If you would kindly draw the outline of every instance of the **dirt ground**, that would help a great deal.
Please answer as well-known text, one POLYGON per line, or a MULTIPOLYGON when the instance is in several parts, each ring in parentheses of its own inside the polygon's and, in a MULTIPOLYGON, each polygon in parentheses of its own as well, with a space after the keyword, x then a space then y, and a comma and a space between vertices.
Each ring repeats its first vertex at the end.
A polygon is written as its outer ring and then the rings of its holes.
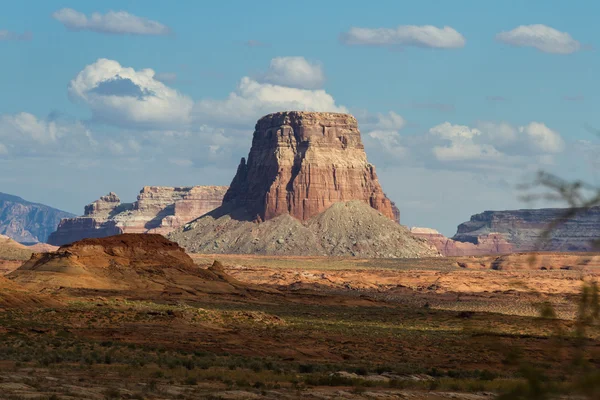
MULTIPOLYGON (((570 383, 569 368, 575 356, 575 340, 565 333, 574 330, 578 294, 584 282, 598 279, 596 255, 582 254, 567 259, 546 254, 542 265, 524 261, 528 255, 508 259, 504 264, 495 258, 393 260, 305 257, 273 257, 214 255, 192 256, 201 269, 209 266, 216 259, 224 264, 224 273, 245 285, 243 290, 208 294, 182 293, 167 288, 156 297, 135 289, 98 289, 5 285, 0 288, 0 297, 36 296, 36 301, 8 303, 0 309, 0 399, 94 399, 127 398, 152 399, 302 399, 490 399, 523 383, 520 366, 524 362, 552 372, 553 379, 566 388, 570 383), (540 318, 542 305, 552 304, 558 318, 540 318), (559 346, 556 332, 562 332, 559 346)), ((599 363, 600 333, 592 329, 586 333, 586 355, 589 362, 599 363)))

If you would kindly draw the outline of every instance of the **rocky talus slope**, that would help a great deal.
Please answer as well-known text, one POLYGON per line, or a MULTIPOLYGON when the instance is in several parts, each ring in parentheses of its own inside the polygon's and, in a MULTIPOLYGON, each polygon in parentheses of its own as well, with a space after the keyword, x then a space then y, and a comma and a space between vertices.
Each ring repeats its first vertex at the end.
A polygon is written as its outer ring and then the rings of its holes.
POLYGON ((224 203, 234 203, 239 207, 243 207, 253 216, 265 221, 286 213, 301 221, 307 220, 322 212, 334 203, 355 200, 361 200, 391 219, 399 218, 399 212, 393 210, 392 203, 385 195, 378 181, 374 166, 367 161, 356 119, 348 114, 291 111, 270 114, 260 119, 256 125, 248 160, 242 159, 235 176, 224 198, 224 203))
POLYGON ((434 229, 427 228, 413 227, 410 230, 413 235, 425 239, 434 246, 443 256, 470 256, 494 254, 504 254, 513 252, 513 245, 506 240, 503 234, 493 233, 479 236, 475 239, 475 243, 457 241, 449 238, 443 235, 434 229))
POLYGON ((501 234, 513 247, 513 251, 531 251, 536 250, 559 251, 587 251, 596 250, 591 242, 600 239, 600 207, 593 207, 588 210, 578 213, 574 218, 564 218, 568 209, 527 209, 507 211, 487 211, 472 216, 470 221, 460 224, 456 234, 452 239, 462 242, 476 243, 479 237, 494 233, 501 234), (559 223, 552 229, 548 241, 542 241, 544 232, 555 222, 559 223))
POLYGON ((48 206, 27 201, 19 197, 3 193, 0 193, 0 234, 10 237, 16 241, 23 243, 29 243, 46 242, 50 233, 54 231, 62 219, 74 216, 74 215, 48 206))
POLYGON ((177 242, 190 252, 214 254, 241 254, 323 256, 349 256, 371 258, 409 258, 439 256, 438 251, 425 240, 411 235, 407 228, 391 220, 386 216, 361 201, 336 203, 323 212, 306 221, 301 221, 288 214, 283 214, 261 223, 249 221, 247 217, 236 212, 230 213, 220 213, 216 210, 171 233, 168 238, 177 242))
POLYGON ((48 242, 53 245, 59 246, 77 241, 86 238, 98 238, 125 233, 156 233, 165 234, 206 213, 220 206, 227 187, 221 186, 169 187, 146 186, 141 190, 135 203, 122 203, 117 195, 111 192, 85 207, 83 216, 79 217, 63 219, 55 232, 51 234, 48 242))

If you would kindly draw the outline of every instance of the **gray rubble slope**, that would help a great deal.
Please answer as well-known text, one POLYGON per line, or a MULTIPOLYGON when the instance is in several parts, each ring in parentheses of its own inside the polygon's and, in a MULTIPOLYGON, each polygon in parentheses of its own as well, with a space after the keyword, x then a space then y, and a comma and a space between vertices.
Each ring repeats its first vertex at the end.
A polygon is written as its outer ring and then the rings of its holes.
POLYGON ((414 237, 406 227, 398 224, 360 200, 336 203, 320 214, 303 223, 289 215, 282 215, 264 222, 252 222, 243 210, 228 211, 225 206, 201 217, 168 235, 169 239, 177 242, 189 252, 200 253, 314 256, 351 256, 369 258, 409 258, 437 256, 438 252, 423 239, 414 237))

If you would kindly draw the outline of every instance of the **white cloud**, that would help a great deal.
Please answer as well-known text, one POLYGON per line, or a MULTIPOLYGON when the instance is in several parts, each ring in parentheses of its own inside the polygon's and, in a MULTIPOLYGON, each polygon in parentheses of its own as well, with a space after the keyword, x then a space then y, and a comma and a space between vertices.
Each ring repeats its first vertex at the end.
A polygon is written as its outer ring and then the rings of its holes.
POLYGON ((123 67, 116 61, 105 59, 100 59, 85 67, 69 84, 69 95, 74 99, 82 102, 90 107, 94 118, 110 124, 122 126, 179 126, 189 122, 189 115, 194 102, 188 97, 167 86, 155 78, 155 72, 151 69, 135 70, 131 68, 123 67))
POLYGON ((124 11, 109 11, 105 15, 95 12, 88 18, 85 14, 69 8, 64 8, 57 11, 52 14, 53 18, 62 23, 67 29, 76 31, 87 30, 101 33, 120 34, 149 35, 166 35, 170 33, 170 29, 166 26, 156 21, 130 14, 124 11))
POLYGON ((28 41, 32 39, 32 35, 31 32, 26 32, 22 34, 17 33, 6 30, 0 30, 0 41, 28 41))
POLYGON ((453 125, 448 122, 430 128, 429 132, 433 135, 450 142, 450 144, 445 146, 434 146, 432 151, 437 160, 442 161, 449 161, 472 160, 497 159, 503 155, 491 145, 475 143, 474 139, 482 135, 481 131, 462 125, 453 125))
POLYGON ((545 53, 564 54, 569 54, 577 51, 581 49, 581 44, 575 40, 566 32, 562 32, 548 26, 539 24, 533 25, 522 25, 510 31, 500 33, 496 35, 496 39, 502 42, 519 47, 533 47, 545 53))
POLYGON ((545 124, 537 122, 532 122, 527 125, 519 128, 519 132, 524 133, 528 137, 531 147, 541 153, 549 153, 553 154, 561 152, 564 148, 564 142, 560 135, 546 126, 545 124))
POLYGON ((4 155, 8 154, 8 150, 6 146, 4 144, 0 143, 0 155, 4 155))
POLYGON ((228 124, 239 124, 252 125, 262 116, 269 113, 286 110, 311 111, 348 112, 346 107, 337 105, 333 97, 323 90, 309 90, 258 82, 252 78, 244 77, 240 82, 236 91, 229 94, 228 98, 224 100, 215 100, 207 99, 197 102, 194 111, 195 118, 203 122, 214 122, 228 124))
POLYGON ((352 27, 349 31, 342 34, 339 39, 345 44, 350 45, 381 46, 391 46, 395 45, 450 49, 455 48, 463 48, 466 42, 464 36, 453 28, 448 26, 441 28, 429 25, 420 26, 410 25, 401 25, 394 29, 390 28, 368 28, 352 27))
POLYGON ((277 85, 307 89, 314 89, 321 88, 325 80, 325 76, 321 64, 312 63, 308 62, 304 57, 276 57, 271 60, 270 66, 268 71, 264 77, 264 82, 271 83, 277 85))
POLYGON ((534 122, 519 127, 515 127, 505 122, 500 123, 490 122, 479 122, 476 129, 463 125, 452 125, 449 121, 429 129, 429 133, 433 139, 432 152, 438 161, 455 161, 478 160, 496 162, 515 163, 524 161, 523 157, 536 156, 539 162, 551 163, 551 155, 559 153, 564 149, 564 142, 560 135, 542 123, 534 122), (436 143, 436 139, 440 139, 446 143, 442 145, 436 143))

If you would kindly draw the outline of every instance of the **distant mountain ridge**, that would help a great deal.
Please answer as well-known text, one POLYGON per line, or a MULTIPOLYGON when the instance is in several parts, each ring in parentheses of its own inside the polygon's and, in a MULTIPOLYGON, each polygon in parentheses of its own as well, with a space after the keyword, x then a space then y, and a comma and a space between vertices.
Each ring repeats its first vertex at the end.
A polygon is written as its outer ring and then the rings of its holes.
POLYGON ((62 218, 69 218, 74 216, 73 214, 38 203, 31 202, 17 196, 0 192, 0 234, 5 235, 20 243, 29 243, 46 242, 49 236, 56 228, 62 218))

